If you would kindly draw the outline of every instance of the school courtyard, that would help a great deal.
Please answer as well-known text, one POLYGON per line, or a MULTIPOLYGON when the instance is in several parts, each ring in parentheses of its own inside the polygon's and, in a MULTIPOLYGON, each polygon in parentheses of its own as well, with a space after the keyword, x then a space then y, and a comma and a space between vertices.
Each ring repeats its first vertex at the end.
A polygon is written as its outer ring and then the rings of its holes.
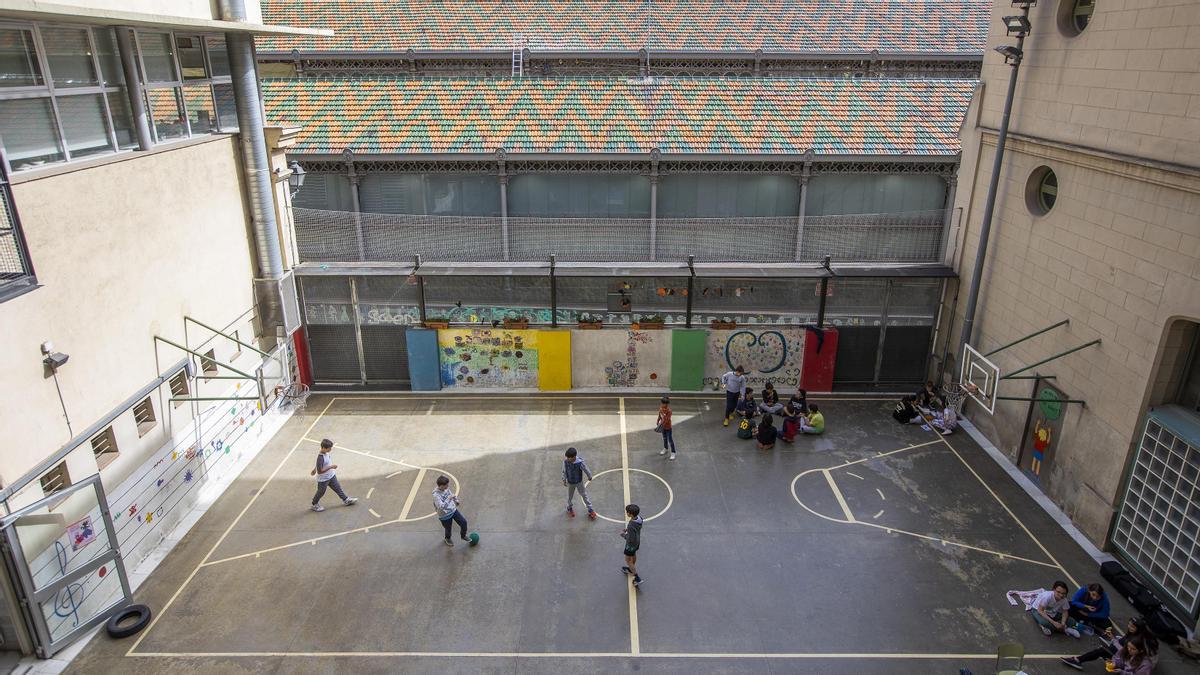
MULTIPOLYGON (((1075 587, 1098 579, 1096 563, 963 429, 949 438, 891 419, 892 398, 819 397, 828 431, 762 452, 720 424, 724 400, 702 395, 673 398, 678 460, 658 455, 657 396, 522 395, 316 395, 279 432, 139 589, 138 600, 155 608, 153 624, 133 638, 118 641, 100 633, 74 661, 70 672, 701 672, 922 673, 991 672, 998 643, 1017 640, 1025 645, 1027 673, 1065 673, 1057 657, 1091 649, 1096 638, 1044 637, 1021 609, 1006 602, 1006 591, 1047 587, 1058 578, 1075 587), (480 545, 445 547, 432 504, 434 480, 449 475, 480 545), (595 475, 589 490, 600 519, 567 518, 560 475, 564 450, 576 446, 595 475), (309 510, 315 482, 309 474, 322 438, 332 439, 339 480, 358 503, 346 508, 329 492, 323 514, 309 510), (638 565, 645 582, 636 590, 621 573, 621 508, 632 500, 646 519, 638 565)), ((1174 651, 1164 649, 1156 673, 1191 672, 1174 651)), ((1115 596, 1113 617, 1123 623, 1133 610, 1115 596)))

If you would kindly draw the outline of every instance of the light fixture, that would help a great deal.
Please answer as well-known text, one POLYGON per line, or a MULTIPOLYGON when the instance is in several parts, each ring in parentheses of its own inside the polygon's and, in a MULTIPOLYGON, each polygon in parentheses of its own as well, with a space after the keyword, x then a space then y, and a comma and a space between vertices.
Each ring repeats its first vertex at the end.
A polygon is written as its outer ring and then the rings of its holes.
POLYGON ((1006 16, 1002 18, 1009 36, 1025 37, 1030 33, 1031 25, 1027 17, 1020 15, 1006 16))
POLYGON ((1036 6, 1038 0, 1012 0, 1012 6, 1014 7, 1021 8, 1027 10, 1032 7, 1036 6))
POLYGON ((1023 51, 1016 47, 1008 45, 1000 45, 993 49, 1005 57, 1005 63, 1016 65, 1020 63, 1023 55, 1023 51))
POLYGON ((287 165, 292 174, 288 178, 288 184, 292 191, 292 196, 301 189, 305 181, 306 172, 298 162, 294 160, 287 165))

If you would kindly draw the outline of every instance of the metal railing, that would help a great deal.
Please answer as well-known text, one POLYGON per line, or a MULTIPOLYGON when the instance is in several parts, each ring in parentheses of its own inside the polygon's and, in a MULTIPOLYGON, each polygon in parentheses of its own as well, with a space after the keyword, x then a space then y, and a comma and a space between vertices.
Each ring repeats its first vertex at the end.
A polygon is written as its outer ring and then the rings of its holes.
POLYGON ((36 285, 32 265, 17 214, 11 188, 1 169, 0 172, 0 302, 36 285))
POLYGON ((698 262, 817 262, 827 255, 844 262, 940 262, 944 239, 944 210, 806 217, 801 227, 796 217, 617 219, 611 218, 519 218, 434 216, 352 212, 294 208, 294 221, 301 262, 366 262, 411 261, 416 254, 429 261, 545 261, 553 253, 563 262, 636 262, 683 260, 693 254, 698 262))

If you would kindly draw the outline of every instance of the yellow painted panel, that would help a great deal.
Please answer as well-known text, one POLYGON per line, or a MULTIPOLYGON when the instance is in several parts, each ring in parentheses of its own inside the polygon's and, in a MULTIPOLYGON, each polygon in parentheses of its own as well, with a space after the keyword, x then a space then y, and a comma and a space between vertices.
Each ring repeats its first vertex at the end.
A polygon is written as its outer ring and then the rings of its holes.
POLYGON ((561 391, 570 390, 572 385, 571 340, 571 333, 568 329, 559 331, 538 331, 537 343, 539 354, 539 389, 545 391, 561 391))

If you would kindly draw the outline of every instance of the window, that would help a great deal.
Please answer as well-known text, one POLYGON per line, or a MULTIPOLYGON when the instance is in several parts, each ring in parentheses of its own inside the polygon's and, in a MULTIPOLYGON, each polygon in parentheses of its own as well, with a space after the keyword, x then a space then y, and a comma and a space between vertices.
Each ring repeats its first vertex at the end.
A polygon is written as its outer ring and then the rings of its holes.
POLYGON ((1095 0, 1061 0, 1058 15, 1058 24, 1061 32, 1068 37, 1073 37, 1082 33, 1089 25, 1095 9, 1095 0))
POLYGON ((119 452, 114 434, 110 425, 105 430, 93 437, 90 441, 96 461, 98 469, 103 469, 119 456, 119 452))
MULTIPOLYGON (((186 371, 182 371, 172 377, 169 381, 170 390, 173 398, 189 396, 190 392, 186 371)), ((185 403, 184 401, 173 401, 173 404, 176 408, 185 403)))
POLYGON ((217 375, 218 371, 218 365, 215 360, 215 349, 209 349, 201 359, 201 365, 203 373, 207 376, 217 375))
POLYGON ((24 293, 37 286, 37 282, 14 205, 10 188, 0 172, 0 302, 24 293))
MULTIPOLYGON (((58 464, 40 479, 41 486, 44 496, 50 496, 64 490, 72 484, 70 479, 65 461, 58 464)), ((54 508, 53 504, 50 508, 54 508)))
POLYGON ((141 74, 146 87, 146 102, 154 135, 160 141, 236 130, 237 122, 224 38, 220 37, 139 31, 136 35, 141 61, 141 74))
POLYGON ((1026 186, 1026 198, 1027 206, 1032 213, 1039 216, 1048 214, 1055 204, 1057 199, 1058 183, 1056 174, 1048 167, 1044 166, 1038 168, 1031 174, 1026 186))
POLYGON ((231 361, 235 360, 242 355, 242 345, 240 341, 240 335, 239 330, 234 330, 232 334, 234 341, 234 346, 233 344, 235 350, 231 358, 231 361))
POLYGON ((115 151, 132 145, 131 123, 125 99, 124 82, 115 48, 115 29, 104 27, 44 26, 32 24, 0 25, 0 133, 9 169, 18 170, 115 151))
POLYGON ((157 422, 153 405, 151 398, 148 397, 134 407, 134 416, 138 431, 139 437, 143 437, 156 426, 157 422))

